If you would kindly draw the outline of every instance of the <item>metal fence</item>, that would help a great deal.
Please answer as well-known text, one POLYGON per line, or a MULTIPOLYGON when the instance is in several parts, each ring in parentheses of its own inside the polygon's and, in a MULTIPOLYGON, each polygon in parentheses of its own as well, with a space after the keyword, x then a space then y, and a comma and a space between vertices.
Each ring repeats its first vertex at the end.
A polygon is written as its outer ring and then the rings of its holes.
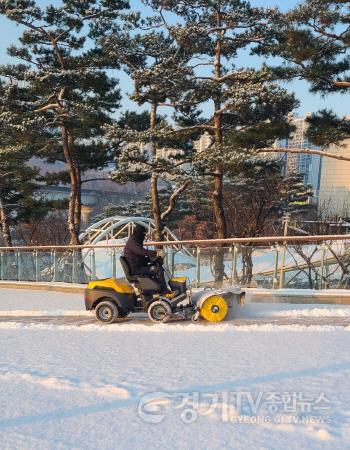
MULTIPOLYGON (((170 276, 186 275, 193 286, 225 284, 269 288, 319 289, 330 288, 350 288, 350 236, 332 236, 284 237, 192 241, 150 242, 147 246, 162 247, 165 255, 165 266, 170 276), (223 270, 223 277, 218 277, 216 263, 219 254, 223 270)), ((11 281, 86 283, 90 280, 111 277, 123 277, 123 272, 118 260, 123 250, 123 244, 109 245, 101 242, 101 245, 77 246, 58 246, 0 248, 0 280, 11 281)))

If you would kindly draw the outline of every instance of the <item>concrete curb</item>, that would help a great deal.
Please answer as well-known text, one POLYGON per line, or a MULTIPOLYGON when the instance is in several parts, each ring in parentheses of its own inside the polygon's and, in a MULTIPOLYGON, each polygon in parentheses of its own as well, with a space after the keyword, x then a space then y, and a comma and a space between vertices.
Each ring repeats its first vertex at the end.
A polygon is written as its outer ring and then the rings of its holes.
POLYGON ((338 293, 335 289, 327 291, 328 290, 319 291, 311 290, 308 292, 304 290, 289 292, 286 290, 264 290, 248 288, 245 292, 251 303, 273 303, 306 304, 331 304, 350 305, 350 290, 339 289, 338 293))
MULTIPOLYGON (((318 292, 312 291, 306 294, 301 292, 297 294, 293 294, 284 292, 278 292, 278 290, 267 290, 263 292, 254 292, 254 288, 246 288, 247 300, 251 303, 263 303, 316 304, 329 304, 350 305, 350 290, 347 292, 330 292, 322 291, 318 292)), ((6 281, 0 281, 0 288, 45 291, 50 291, 54 292, 83 294, 86 287, 85 284, 56 283, 44 282, 6 281)))
POLYGON ((45 291, 49 291, 65 293, 75 293, 80 294, 84 292, 86 285, 80 284, 58 283, 31 282, 11 281, 0 281, 0 288, 13 289, 32 290, 45 291))
POLYGON ((308 304, 316 304, 314 305, 323 304, 333 304, 350 305, 350 296, 316 296, 312 295, 308 296, 265 296, 250 294, 250 301, 253 303, 269 303, 308 304))

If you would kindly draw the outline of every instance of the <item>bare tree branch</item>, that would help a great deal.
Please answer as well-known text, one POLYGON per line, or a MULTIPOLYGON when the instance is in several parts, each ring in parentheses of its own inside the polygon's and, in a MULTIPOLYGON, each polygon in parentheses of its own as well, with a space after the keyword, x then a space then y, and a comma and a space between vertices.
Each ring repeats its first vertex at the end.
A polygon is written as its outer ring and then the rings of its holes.
POLYGON ((350 82, 346 81, 332 81, 332 84, 336 87, 346 87, 346 88, 350 87, 350 82))
POLYGON ((171 213, 174 208, 176 199, 187 187, 190 183, 190 180, 186 180, 185 182, 176 189, 170 197, 168 206, 166 210, 162 212, 161 217, 162 221, 163 220, 171 213))
POLYGON ((350 157, 342 156, 344 155, 339 155, 321 150, 317 150, 304 148, 291 148, 278 147, 274 148, 263 148, 256 151, 259 153, 287 153, 308 154, 312 154, 344 161, 349 161, 350 163, 350 157))

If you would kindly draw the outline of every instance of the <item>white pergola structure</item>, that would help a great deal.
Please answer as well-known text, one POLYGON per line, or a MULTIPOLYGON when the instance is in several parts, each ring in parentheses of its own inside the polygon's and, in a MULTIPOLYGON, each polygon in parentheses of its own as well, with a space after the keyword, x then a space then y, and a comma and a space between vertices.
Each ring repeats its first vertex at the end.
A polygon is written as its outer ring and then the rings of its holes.
MULTIPOLYGON (((80 241, 84 244, 89 245, 104 246, 110 244, 125 243, 128 238, 137 224, 141 224, 148 230, 146 240, 151 240, 155 230, 155 225, 153 219, 145 217, 136 217, 114 216, 102 220, 95 223, 86 229, 80 236, 80 241)), ((106 276, 110 273, 113 275, 122 276, 122 270, 119 263, 119 256, 123 249, 110 251, 104 248, 93 248, 95 249, 83 251, 84 264, 87 270, 91 273, 93 277, 98 276, 100 271, 100 276, 106 276)), ((195 265, 195 259, 191 252, 180 244, 175 243, 170 246, 165 246, 164 250, 166 254, 165 262, 171 272, 174 272, 174 258, 186 261, 191 265, 195 265)), ((176 235, 169 230, 166 226, 163 231, 165 241, 178 241, 176 235)))
MULTIPOLYGON (((155 230, 154 220, 146 217, 136 217, 114 216, 102 220, 88 227, 80 236, 80 240, 83 244, 92 245, 97 244, 103 240, 107 243, 111 240, 115 241, 121 239, 128 238, 131 234, 136 224, 142 224, 148 231, 146 236, 150 239, 155 230)), ((165 227, 163 232, 165 240, 174 241, 178 240, 176 236, 171 232, 169 228, 165 227)))

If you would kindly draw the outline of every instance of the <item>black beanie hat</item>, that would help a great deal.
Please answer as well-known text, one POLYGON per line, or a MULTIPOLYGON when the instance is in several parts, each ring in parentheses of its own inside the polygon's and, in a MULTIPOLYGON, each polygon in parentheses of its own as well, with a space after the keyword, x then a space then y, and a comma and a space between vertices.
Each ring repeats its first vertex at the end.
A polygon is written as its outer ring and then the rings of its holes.
POLYGON ((133 231, 133 235, 139 239, 141 239, 143 240, 147 232, 147 230, 144 226, 140 224, 136 224, 136 225, 133 231))

